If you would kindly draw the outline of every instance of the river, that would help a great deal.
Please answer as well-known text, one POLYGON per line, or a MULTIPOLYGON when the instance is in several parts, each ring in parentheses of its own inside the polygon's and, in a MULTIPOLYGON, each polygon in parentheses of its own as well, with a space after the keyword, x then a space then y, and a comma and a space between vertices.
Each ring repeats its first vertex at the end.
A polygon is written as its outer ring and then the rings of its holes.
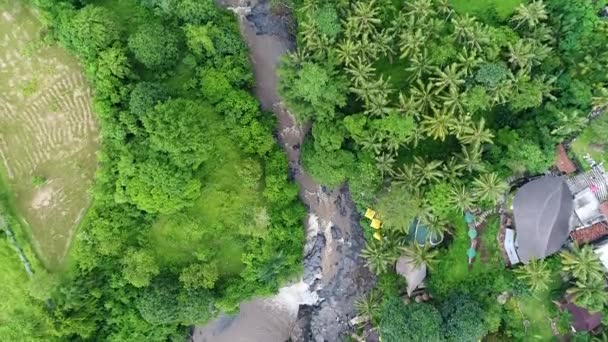
POLYGON ((265 0, 218 0, 219 4, 232 10, 239 18, 242 35, 248 45, 255 78, 254 92, 264 110, 271 110, 277 117, 277 140, 287 154, 291 171, 300 188, 300 198, 310 211, 304 223, 308 238, 304 250, 304 275, 300 282, 282 288, 277 295, 267 298, 258 298, 241 304, 240 313, 235 316, 222 316, 203 327, 195 327, 191 341, 204 342, 283 342, 289 339, 308 341, 338 341, 353 328, 349 322, 355 314, 353 306, 355 300, 374 286, 375 278, 364 266, 359 254, 364 242, 358 216, 346 187, 333 190, 326 189, 315 182, 302 168, 299 149, 309 129, 309 125, 299 125, 281 102, 277 89, 278 78, 277 70, 281 56, 293 49, 294 43, 288 32, 287 18, 273 15, 265 0))

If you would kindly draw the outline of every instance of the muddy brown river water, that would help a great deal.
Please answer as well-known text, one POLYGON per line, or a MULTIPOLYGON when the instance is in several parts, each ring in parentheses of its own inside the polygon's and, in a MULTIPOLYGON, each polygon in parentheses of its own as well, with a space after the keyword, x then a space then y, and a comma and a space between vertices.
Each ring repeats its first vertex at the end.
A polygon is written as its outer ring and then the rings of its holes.
POLYGON ((315 182, 301 166, 299 149, 309 129, 308 125, 299 125, 282 103, 277 90, 278 77, 277 70, 281 56, 288 52, 295 44, 286 32, 269 32, 261 26, 282 19, 272 15, 265 1, 219 0, 219 4, 232 10, 239 18, 242 35, 248 45, 255 78, 254 91, 263 109, 270 110, 277 116, 277 140, 287 154, 291 171, 300 188, 300 198, 310 211, 304 223, 307 234, 304 263, 304 274, 302 280, 282 288, 277 295, 267 298, 257 298, 242 304, 238 316, 222 316, 205 326, 194 328, 192 342, 283 342, 291 338, 295 340, 336 341, 352 328, 348 322, 354 315, 353 303, 356 298, 373 286, 374 278, 364 267, 359 255, 363 242, 362 232, 358 224, 358 216, 346 189, 327 190, 315 182))

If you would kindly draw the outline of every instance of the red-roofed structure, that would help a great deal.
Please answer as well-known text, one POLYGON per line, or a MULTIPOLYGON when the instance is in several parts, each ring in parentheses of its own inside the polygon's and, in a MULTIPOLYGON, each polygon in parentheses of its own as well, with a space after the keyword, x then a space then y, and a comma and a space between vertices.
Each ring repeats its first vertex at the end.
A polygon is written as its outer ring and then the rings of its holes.
POLYGON ((607 218, 608 218, 608 201, 601 203, 599 209, 602 214, 607 218))
POLYGON ((608 236, 608 225, 604 222, 594 223, 592 226, 586 228, 580 229, 570 232, 570 236, 572 240, 576 242, 580 245, 586 244, 599 239, 603 237, 608 236))
POLYGON ((576 172, 577 168, 576 167, 572 161, 568 156, 566 151, 563 145, 559 144, 557 147, 557 153, 556 166, 558 170, 566 174, 570 174, 576 172))

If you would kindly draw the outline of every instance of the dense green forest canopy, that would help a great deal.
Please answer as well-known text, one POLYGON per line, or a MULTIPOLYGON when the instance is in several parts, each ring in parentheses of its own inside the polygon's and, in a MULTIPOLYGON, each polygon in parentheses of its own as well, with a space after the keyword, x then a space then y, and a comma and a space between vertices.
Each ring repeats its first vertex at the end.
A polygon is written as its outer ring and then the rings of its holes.
MULTIPOLYGON (((36 305, 30 322, 14 319, 15 330, 0 330, 2 340, 38 339, 81 340, 151 340, 184 339, 187 326, 208 321, 219 312, 235 312, 243 299, 275 292, 281 284, 297 275, 301 267, 303 237, 302 220, 305 210, 297 200, 297 187, 289 181, 286 157, 276 144, 272 134, 274 123, 272 115, 260 111, 258 102, 250 94, 252 79, 246 47, 241 40, 236 19, 232 13, 218 8, 212 0, 140 1, 84 1, 41 0, 35 2, 47 22, 49 35, 78 56, 94 89, 94 109, 101 126, 102 144, 92 204, 79 230, 70 255, 70 265, 63 274, 45 275, 41 269, 36 280, 45 293, 30 300, 36 305), (15 335, 21 328, 24 336, 15 335)), ((29 300, 22 303, 31 308, 29 300)))
MULTIPOLYGON (((539 266, 522 268, 523 275, 506 271, 495 239, 499 225, 494 218, 486 244, 493 254, 467 271, 466 255, 470 242, 462 215, 466 210, 495 208, 508 189, 505 180, 510 176, 542 174, 554 163, 556 145, 575 136, 588 125, 588 112, 606 104, 608 48, 608 22, 598 15, 603 3, 588 0, 480 1, 419 0, 405 1, 376 0, 332 1, 304 0, 294 5, 298 23, 298 50, 285 57, 281 68, 280 92, 292 112, 303 122, 312 121, 312 131, 303 147, 303 165, 317 181, 331 187, 347 183, 359 208, 373 207, 384 224, 377 242, 368 229, 369 243, 362 253, 369 267, 378 274, 383 309, 371 310, 373 301, 361 300, 382 336, 392 340, 476 340, 490 332, 506 338, 524 339, 527 333, 520 319, 520 302, 527 314, 537 311, 536 319, 546 321, 546 315, 558 315, 551 301, 565 294, 556 276, 561 263, 555 258, 539 262, 539 266), (404 306, 394 300, 400 283, 392 268, 401 254, 430 269, 429 288, 439 301, 440 318, 433 307, 404 306), (408 228, 416 218, 435 236, 443 236, 450 241, 446 248, 435 249, 409 244, 408 228), (513 297, 504 307, 497 304, 496 297, 507 290, 513 297), (413 326, 412 312, 423 311, 428 318, 413 326), (417 335, 437 330, 440 324, 444 334, 424 337, 417 335), (473 318, 457 307, 465 307, 478 314, 473 318), (455 296, 458 291, 467 294, 466 298, 455 296)), ((579 304, 591 309, 606 311, 605 305, 580 299, 579 304)))

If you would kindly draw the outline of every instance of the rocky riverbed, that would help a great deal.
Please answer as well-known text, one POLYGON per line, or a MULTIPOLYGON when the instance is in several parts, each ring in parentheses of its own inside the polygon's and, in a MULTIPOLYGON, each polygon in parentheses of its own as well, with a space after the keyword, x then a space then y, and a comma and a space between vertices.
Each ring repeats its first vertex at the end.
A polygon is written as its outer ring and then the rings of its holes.
POLYGON ((282 342, 290 339, 294 341, 340 341, 353 330, 349 320, 356 316, 353 303, 375 285, 375 278, 364 265, 359 253, 365 243, 357 212, 346 187, 331 190, 318 185, 302 168, 299 149, 309 129, 307 125, 298 124, 282 103, 277 92, 277 69, 281 56, 295 48, 295 41, 292 30, 295 26, 289 15, 273 13, 267 0, 219 0, 219 4, 233 10, 239 17, 242 34, 248 45, 256 82, 254 91, 264 109, 271 110, 277 117, 278 125, 276 133, 277 139, 288 155, 292 178, 300 185, 300 198, 310 211, 304 225, 308 234, 303 259, 304 273, 301 281, 281 289, 279 294, 269 298, 258 298, 242 304, 240 314, 236 316, 223 316, 203 327, 196 327, 193 332, 192 341, 237 342, 282 342))

